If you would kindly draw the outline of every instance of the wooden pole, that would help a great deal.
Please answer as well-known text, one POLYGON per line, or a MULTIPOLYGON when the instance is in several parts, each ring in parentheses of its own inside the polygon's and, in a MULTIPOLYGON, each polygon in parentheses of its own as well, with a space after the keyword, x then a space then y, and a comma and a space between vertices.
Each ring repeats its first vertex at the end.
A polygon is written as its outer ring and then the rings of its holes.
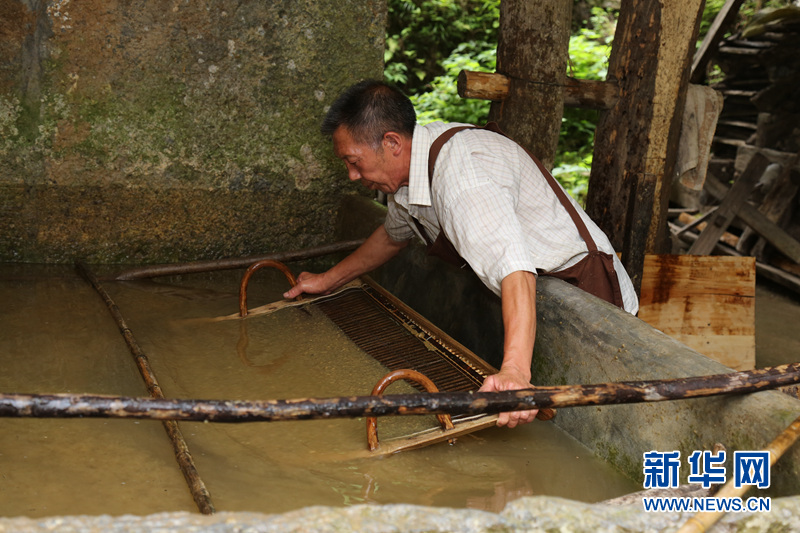
POLYGON ((118 274, 110 279, 118 281, 123 281, 172 275, 233 269, 246 268, 254 263, 265 260, 284 262, 296 261, 354 250, 363 243, 365 239, 357 239, 293 251, 279 252, 258 256, 225 259, 172 264, 154 265, 127 270, 118 274))
MULTIPOLYGON (((777 437, 767 447, 765 451, 769 451, 769 466, 772 467, 777 461, 800 437, 800 417, 798 417, 777 437)), ((726 511, 708 511, 699 512, 693 516, 679 529, 677 533, 701 533, 706 531, 723 517, 726 511)), ((741 497, 751 488, 750 484, 735 488, 735 480, 731 479, 716 493, 715 497, 720 499, 727 498, 741 497)))
MULTIPOLYGON (((147 357, 141 349, 115 303, 86 265, 79 261, 76 266, 81 275, 89 282, 102 298, 106 304, 129 348, 138 369, 152 398, 160 401, 165 398, 147 357)), ((172 446, 178 463, 198 509, 204 514, 213 514, 215 510, 209 493, 197 470, 184 438, 175 420, 165 420, 163 424, 172 446)))
POLYGON ((245 422, 269 422, 295 420, 434 414, 466 415, 485 414, 550 407, 554 408, 655 402, 757 392, 800 382, 800 362, 775 367, 707 376, 648 381, 638 381, 584 385, 548 386, 516 391, 488 392, 445 392, 418 394, 248 401, 140 398, 61 394, 47 395, 19 394, 0 394, 0 417, 72 418, 83 417, 124 418, 238 423, 245 422))

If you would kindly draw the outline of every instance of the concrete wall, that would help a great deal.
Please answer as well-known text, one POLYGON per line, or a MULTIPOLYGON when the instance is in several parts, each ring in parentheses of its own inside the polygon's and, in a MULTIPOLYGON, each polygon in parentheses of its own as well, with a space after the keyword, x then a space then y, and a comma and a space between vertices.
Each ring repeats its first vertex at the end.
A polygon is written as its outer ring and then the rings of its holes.
POLYGON ((341 195, 355 193, 318 128, 325 109, 342 89, 361 78, 382 76, 386 0, 269 0, 217 1, 173 0, 156 2, 141 0, 0 0, 0 261, 69 262, 81 257, 91 262, 166 262, 244 255, 307 246, 331 240, 341 195))

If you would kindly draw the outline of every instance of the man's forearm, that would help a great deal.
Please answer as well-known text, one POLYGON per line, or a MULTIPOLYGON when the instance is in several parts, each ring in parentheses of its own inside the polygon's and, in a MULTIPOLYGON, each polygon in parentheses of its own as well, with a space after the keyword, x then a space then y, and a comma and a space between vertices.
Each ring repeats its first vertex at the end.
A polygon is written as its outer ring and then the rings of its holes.
POLYGON ((376 229, 364 243, 351 254, 329 270, 325 274, 332 287, 338 287, 365 273, 372 271, 385 263, 396 255, 407 245, 409 241, 395 241, 387 234, 383 225, 376 229))
POLYGON ((536 278, 532 273, 525 271, 517 271, 505 277, 501 284, 502 313, 505 331, 504 346, 504 355, 501 370, 517 370, 528 382, 531 377, 531 363, 536 331, 536 310, 535 306, 536 278))

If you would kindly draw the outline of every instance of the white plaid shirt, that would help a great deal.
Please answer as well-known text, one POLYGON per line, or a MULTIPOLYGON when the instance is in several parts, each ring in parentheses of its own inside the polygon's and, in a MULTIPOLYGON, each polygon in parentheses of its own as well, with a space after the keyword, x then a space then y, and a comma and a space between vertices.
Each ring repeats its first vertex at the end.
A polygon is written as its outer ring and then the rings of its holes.
MULTIPOLYGON (((389 197, 385 229, 392 239, 402 241, 421 236, 410 217, 415 217, 422 223, 432 242, 442 229, 456 249, 486 286, 499 295, 502 278, 516 271, 559 271, 576 263, 589 252, 574 223, 537 167, 524 150, 511 140, 490 131, 473 129, 460 132, 444 145, 436 162, 432 187, 429 187, 427 166, 430 144, 444 131, 460 124, 436 122, 425 126, 416 125, 413 137, 409 183, 389 197)), ((570 198, 600 250, 613 256, 621 290, 625 310, 633 314, 638 311, 638 300, 631 282, 608 239, 574 200, 570 198)))

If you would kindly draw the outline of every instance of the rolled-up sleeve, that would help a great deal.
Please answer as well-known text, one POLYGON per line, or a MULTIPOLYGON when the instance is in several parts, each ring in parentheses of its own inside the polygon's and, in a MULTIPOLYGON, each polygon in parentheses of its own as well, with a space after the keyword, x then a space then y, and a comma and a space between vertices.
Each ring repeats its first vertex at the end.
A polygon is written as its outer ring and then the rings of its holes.
POLYGON ((388 210, 384 223, 384 228, 391 239, 400 242, 406 241, 412 238, 415 234, 410 225, 410 216, 407 211, 396 203, 392 197, 387 203, 388 210))

